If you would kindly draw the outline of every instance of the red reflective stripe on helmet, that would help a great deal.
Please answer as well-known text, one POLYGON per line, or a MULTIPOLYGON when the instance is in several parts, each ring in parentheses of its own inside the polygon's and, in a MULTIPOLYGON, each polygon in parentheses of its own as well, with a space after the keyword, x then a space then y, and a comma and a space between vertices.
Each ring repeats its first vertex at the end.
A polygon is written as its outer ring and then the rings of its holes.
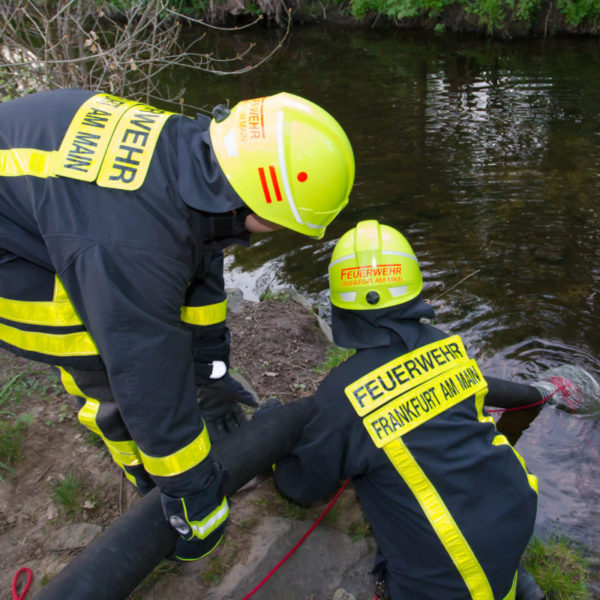
POLYGON ((277 178, 277 176, 275 168, 273 165, 270 165, 269 168, 270 173, 274 188, 275 194, 277 201, 282 201, 282 197, 277 178))
POLYGON ((264 195, 268 204, 272 202, 265 175, 264 168, 259 166, 258 170, 261 183, 264 195))

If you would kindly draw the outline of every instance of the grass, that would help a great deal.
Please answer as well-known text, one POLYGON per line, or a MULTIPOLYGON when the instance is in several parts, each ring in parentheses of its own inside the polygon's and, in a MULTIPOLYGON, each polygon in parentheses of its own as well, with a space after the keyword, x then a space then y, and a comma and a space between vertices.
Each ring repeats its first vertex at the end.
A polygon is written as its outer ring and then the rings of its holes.
POLYGON ((562 536, 552 536, 544 542, 535 536, 530 543, 523 558, 523 564, 534 577, 546 594, 546 600, 592 600, 587 584, 589 569, 589 565, 584 552, 577 544, 562 536))
POLYGON ((208 564, 202 573, 202 579, 205 584, 211 586, 219 585, 225 573, 226 568, 219 556, 208 556, 208 564))
POLYGON ((0 409, 5 405, 10 405, 14 406, 19 403, 23 397, 30 397, 34 395, 41 397, 45 396, 54 386, 58 384, 58 377, 50 372, 36 370, 34 366, 30 366, 11 376, 9 380, 0 388, 0 409))
POLYGON ((344 348, 334 345, 330 345, 327 350, 325 360, 314 369, 318 373, 326 373, 343 362, 356 353, 355 349, 344 348))
POLYGON ((300 520, 304 520, 307 516, 307 509, 299 504, 292 502, 288 500, 282 496, 280 496, 281 502, 278 507, 279 512, 282 517, 289 519, 300 520))
MULTIPOLYGON (((4 470, 13 473, 13 469, 17 464, 21 457, 23 441, 26 427, 32 423, 32 415, 28 413, 17 418, 13 422, 5 421, 0 421, 0 472, 4 470)), ((0 481, 2 481, 1 473, 0 475, 0 481)))
POLYGON ((34 421, 31 412, 19 415, 15 412, 22 398, 35 395, 43 397, 54 384, 54 380, 45 373, 40 377, 41 373, 32 367, 27 367, 26 369, 10 375, 8 379, 0 388, 0 481, 2 481, 2 471, 14 473, 13 469, 21 459, 22 447, 26 429, 34 421))
POLYGON ((52 491, 53 493, 53 499, 56 504, 60 506, 69 514, 75 513, 83 508, 83 483, 73 473, 67 473, 63 479, 54 484, 52 491))
POLYGON ((289 293, 283 290, 274 290, 274 291, 268 288, 260 294, 259 301, 277 301, 282 302, 286 301, 289 297, 289 293))
POLYGON ((259 497, 251 500, 252 503, 257 506, 263 507, 267 507, 269 506, 271 502, 269 498, 265 497, 259 497))
POLYGON ((109 455, 108 450, 101 437, 97 434, 89 429, 85 429, 83 432, 83 438, 86 443, 92 446, 106 451, 106 454, 109 455))
POLYGON ((0 407, 12 401, 18 400, 21 394, 20 390, 22 389, 22 380, 26 373, 26 370, 13 376, 9 381, 4 384, 0 390, 0 407))
MULTIPOLYGON (((455 0, 352 0, 350 7, 351 14, 360 19, 373 12, 386 15, 396 20, 411 18, 421 18, 440 19, 447 7, 462 5, 466 13, 477 17, 479 27, 485 27, 489 36, 496 30, 500 31, 519 21, 524 21, 534 24, 545 9, 543 0, 474 0, 455 2, 455 0)), ((600 17, 600 7, 597 0, 557 0, 555 9, 565 20, 567 24, 575 27, 586 22, 593 26, 597 24, 600 17)), ((339 5, 342 0, 335 0, 339 5)))
POLYGON ((208 557, 207 564, 202 572, 201 577, 204 584, 208 586, 215 586, 220 584, 227 571, 239 560, 238 555, 242 548, 239 541, 226 536, 219 545, 208 557))
POLYGON ((324 525, 328 526, 332 528, 337 528, 338 523, 338 519, 339 519, 341 515, 341 511, 339 506, 335 505, 330 508, 330 509, 324 516, 321 522, 324 525))
POLYGON ((346 529, 346 534, 350 536, 353 542, 355 542, 369 535, 373 535, 369 523, 364 519, 351 522, 346 529))
POLYGON ((64 403, 59 406, 58 410, 54 414, 52 419, 47 419, 44 424, 49 427, 53 427, 59 424, 69 420, 73 419, 75 413, 72 407, 65 403, 64 403))

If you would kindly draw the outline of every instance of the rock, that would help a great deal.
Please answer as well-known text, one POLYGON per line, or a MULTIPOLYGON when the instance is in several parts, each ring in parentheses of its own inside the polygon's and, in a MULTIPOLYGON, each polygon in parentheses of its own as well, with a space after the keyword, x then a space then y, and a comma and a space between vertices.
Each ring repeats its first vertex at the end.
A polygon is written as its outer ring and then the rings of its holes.
POLYGON ((59 551, 68 551, 80 549, 86 546, 101 533, 102 527, 98 525, 87 523, 75 523, 61 528, 54 536, 52 542, 52 550, 59 551))
MULTIPOLYGON (((330 598, 337 593, 336 600, 353 600, 357 597, 366 597, 374 591, 371 574, 374 551, 365 538, 354 543, 347 535, 325 526, 319 526, 282 566, 253 596, 253 600, 271 600, 275 598, 305 599, 310 597, 319 598, 330 598)), ((205 600, 239 600, 251 591, 291 549, 306 532, 313 523, 305 521, 295 521, 278 517, 265 517, 255 530, 249 555, 245 563, 239 563, 230 570, 218 587, 213 588, 204 596, 205 600)))
MULTIPOLYGON (((291 299, 302 306, 308 309, 309 311, 314 312, 314 306, 312 301, 301 294, 293 287, 287 287, 282 289, 288 294, 291 299)), ((330 327, 323 318, 316 314, 314 315, 322 332, 330 343, 333 343, 332 331, 330 327)))
POLYGON ((317 315, 315 315, 316 318, 320 328, 323 333, 328 341, 332 344, 334 343, 333 341, 333 337, 331 327, 326 323, 324 319, 317 315))
POLYGON ((342 588, 338 588, 335 592, 333 596, 332 600, 356 600, 356 597, 352 594, 348 593, 347 591, 342 588))
POLYGON ((236 314, 241 313, 243 305, 246 301, 243 295, 243 292, 238 288, 235 288, 226 290, 227 296, 227 310, 236 314))
POLYGON ((313 309, 313 303, 307 298, 298 292, 295 288, 290 286, 291 287, 283 287, 278 290, 288 295, 290 299, 294 301, 307 309, 307 310, 312 311, 313 309))
POLYGON ((256 391, 247 379, 240 373, 236 371, 229 371, 231 377, 240 383, 245 389, 247 391, 251 394, 255 402, 259 403, 259 399, 258 395, 256 391))
POLYGON ((241 487, 237 491, 236 493, 244 492, 248 492, 254 489, 264 482, 266 478, 271 476, 269 472, 269 474, 260 474, 254 477, 241 487))

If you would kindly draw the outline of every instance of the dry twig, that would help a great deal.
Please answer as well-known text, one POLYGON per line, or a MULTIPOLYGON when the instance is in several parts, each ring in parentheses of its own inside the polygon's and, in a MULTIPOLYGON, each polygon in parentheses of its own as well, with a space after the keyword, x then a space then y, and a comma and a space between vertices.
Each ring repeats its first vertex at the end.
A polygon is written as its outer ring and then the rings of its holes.
MULTIPOLYGON (((183 99, 184 89, 164 95, 160 75, 173 68, 205 71, 221 75, 244 73, 257 67, 271 57, 283 44, 290 30, 290 18, 280 41, 265 56, 250 60, 250 54, 256 45, 249 43, 245 50, 230 57, 218 58, 204 47, 208 41, 205 32, 188 43, 183 42, 183 25, 233 31, 241 28, 221 28, 173 11, 166 0, 136 0, 121 4, 121 10, 109 5, 104 7, 84 0, 63 0, 41 3, 34 0, 17 0, 0 4, 0 96, 14 97, 38 90, 71 87, 106 91, 124 97, 131 97, 149 102, 157 99, 184 107, 183 99)), ((260 18, 249 25, 256 24, 260 18)))

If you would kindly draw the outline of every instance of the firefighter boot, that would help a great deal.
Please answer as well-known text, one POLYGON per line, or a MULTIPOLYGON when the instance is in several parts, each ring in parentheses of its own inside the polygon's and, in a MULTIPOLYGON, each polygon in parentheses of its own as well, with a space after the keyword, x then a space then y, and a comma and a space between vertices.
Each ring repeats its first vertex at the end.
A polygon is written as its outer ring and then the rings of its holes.
POLYGON ((516 593, 515 600, 545 600, 545 595, 537 583, 534 577, 521 565, 519 565, 518 572, 516 593))

